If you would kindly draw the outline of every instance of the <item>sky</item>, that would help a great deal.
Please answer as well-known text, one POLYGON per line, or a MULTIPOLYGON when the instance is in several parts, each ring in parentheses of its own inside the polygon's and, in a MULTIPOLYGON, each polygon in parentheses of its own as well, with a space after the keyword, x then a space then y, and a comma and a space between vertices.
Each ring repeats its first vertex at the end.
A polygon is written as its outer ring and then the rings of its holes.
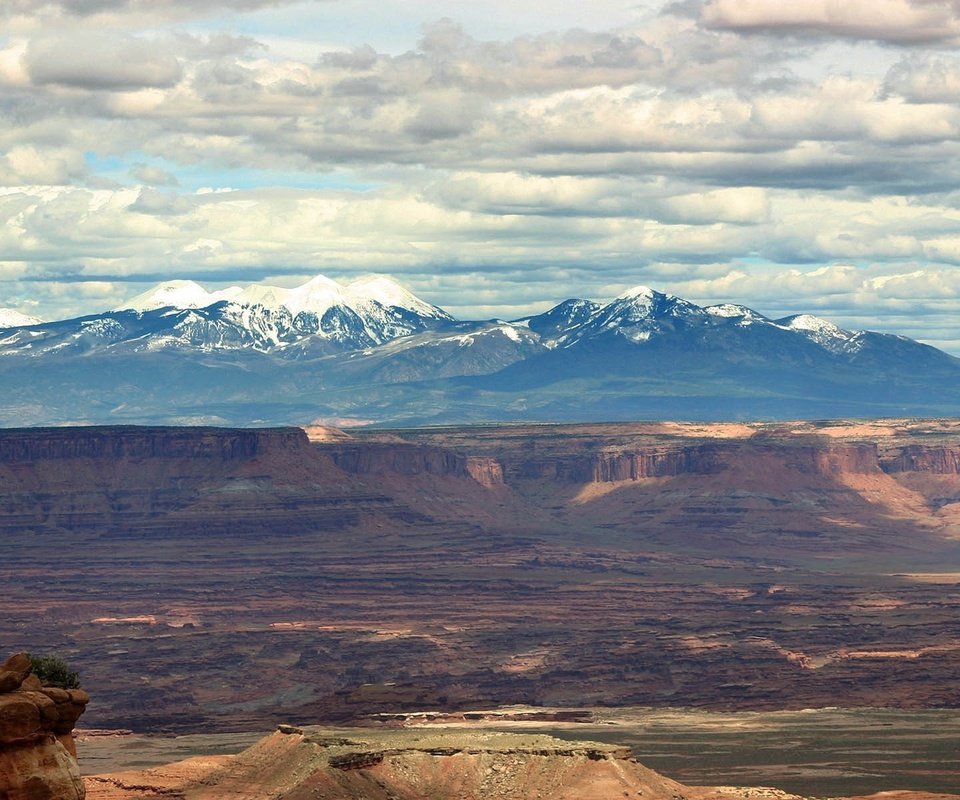
POLYGON ((0 0, 0 305, 49 320, 112 308, 163 279, 193 279, 212 290, 258 282, 295 286, 320 273, 339 280, 380 272, 461 318, 520 317, 574 296, 604 301, 639 283, 701 303, 739 302, 771 317, 809 311, 848 327, 900 333, 960 353, 960 0, 693 0, 626 2, 402 0, 0 0))

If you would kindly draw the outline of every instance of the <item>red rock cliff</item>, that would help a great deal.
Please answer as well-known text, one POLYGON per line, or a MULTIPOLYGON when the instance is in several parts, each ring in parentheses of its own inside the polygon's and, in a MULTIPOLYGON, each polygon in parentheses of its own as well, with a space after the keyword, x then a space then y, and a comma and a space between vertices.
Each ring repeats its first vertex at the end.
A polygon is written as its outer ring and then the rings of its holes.
POLYGON ((925 472, 937 474, 960 474, 960 447, 913 445, 908 445, 884 454, 882 465, 883 470, 888 473, 909 472, 925 472))
POLYGON ((308 447, 306 432, 298 428, 251 429, 189 428, 118 426, 114 427, 87 427, 10 430, 0 431, 0 463, 9 463, 82 458, 96 459, 151 458, 209 458, 226 459, 249 458, 266 453, 308 447))
POLYGON ((766 446, 771 453, 783 454, 784 462, 788 467, 806 473, 829 475, 850 474, 868 474, 880 471, 877 446, 872 443, 846 443, 847 444, 811 445, 772 445, 766 446))
POLYGON ((596 453, 581 455, 560 455, 539 458, 509 457, 505 459, 504 470, 508 479, 545 479, 578 483, 597 483, 635 480, 691 474, 713 474, 727 469, 731 464, 759 458, 777 460, 788 468, 802 473, 832 475, 847 473, 868 473, 880 471, 877 449, 873 444, 789 445, 774 443, 709 443, 687 446, 625 451, 604 450, 596 453))
POLYGON ((449 476, 472 479, 484 485, 493 485, 503 483, 503 470, 499 462, 491 458, 464 455, 444 448, 400 443, 384 443, 368 442, 355 444, 317 445, 319 449, 328 454, 339 468, 350 474, 373 474, 389 472, 405 475, 427 474, 440 477, 449 476))
POLYGON ((78 689, 68 690, 42 686, 39 680, 30 673, 30 657, 23 653, 12 656, 0 668, 0 796, 6 800, 81 800, 86 796, 77 764, 72 732, 89 699, 88 693, 78 689))

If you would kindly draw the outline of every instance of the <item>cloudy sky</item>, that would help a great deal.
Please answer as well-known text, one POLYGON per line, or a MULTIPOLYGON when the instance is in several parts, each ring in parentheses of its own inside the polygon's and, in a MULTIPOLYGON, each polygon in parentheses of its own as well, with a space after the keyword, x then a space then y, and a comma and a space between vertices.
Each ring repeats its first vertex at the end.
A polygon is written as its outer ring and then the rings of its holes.
POLYGON ((0 304, 48 319, 109 308, 164 278, 191 278, 211 289, 260 281, 291 286, 319 273, 342 279, 369 273, 390 273, 416 293, 462 317, 519 316, 572 296, 606 299, 640 282, 700 302, 737 301, 772 316, 810 310, 843 324, 901 333, 960 352, 960 0, 591 0, 490 0, 486 3, 430 0, 0 0, 0 304))

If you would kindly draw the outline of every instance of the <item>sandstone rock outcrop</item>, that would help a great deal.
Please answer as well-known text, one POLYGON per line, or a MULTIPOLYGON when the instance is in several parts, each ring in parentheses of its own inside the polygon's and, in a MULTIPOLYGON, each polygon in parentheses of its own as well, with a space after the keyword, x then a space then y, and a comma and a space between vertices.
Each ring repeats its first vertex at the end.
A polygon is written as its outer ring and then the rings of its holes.
POLYGON ((30 672, 30 658, 21 652, 9 658, 0 668, 0 798, 7 800, 82 800, 85 794, 76 759, 76 751, 72 735, 75 723, 86 707, 89 697, 84 690, 46 687, 30 672))

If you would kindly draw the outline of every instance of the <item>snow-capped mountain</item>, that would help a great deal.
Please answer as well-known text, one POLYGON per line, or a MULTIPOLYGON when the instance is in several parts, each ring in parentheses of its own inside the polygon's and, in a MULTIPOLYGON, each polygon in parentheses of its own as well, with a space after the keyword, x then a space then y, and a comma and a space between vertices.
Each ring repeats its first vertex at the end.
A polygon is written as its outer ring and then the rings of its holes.
POLYGON ((210 292, 194 281, 167 281, 136 296, 107 313, 47 324, 36 330, 16 331, 0 340, 0 353, 87 352, 102 349, 124 352, 174 350, 196 351, 251 350, 274 352, 309 341, 309 351, 315 355, 370 347, 450 322, 452 318, 441 309, 423 301, 387 277, 360 278, 344 286, 322 275, 292 289, 274 286, 254 285, 210 292))
POLYGON ((808 314, 797 315, 777 320, 771 319, 743 305, 728 303, 702 307, 676 296, 655 291, 645 286, 638 286, 623 293, 607 304, 601 305, 582 300, 567 300, 542 315, 522 320, 533 330, 539 333, 550 345, 568 348, 582 342, 614 337, 638 344, 660 337, 713 329, 745 328, 751 326, 795 333, 824 349, 833 353, 856 352, 863 338, 863 331, 847 331, 828 321, 808 314))
POLYGON ((848 351, 856 351, 862 344, 863 331, 852 332, 847 331, 828 321, 809 314, 802 314, 780 319, 775 323, 800 333, 823 348, 836 353, 848 351))
POLYGON ((340 306, 358 313, 378 314, 381 309, 401 309, 425 318, 451 319, 446 312, 418 298, 392 279, 385 276, 370 276, 357 279, 344 285, 321 274, 293 289, 256 283, 245 287, 234 286, 211 293, 192 280, 173 280, 162 283, 134 297, 117 307, 116 311, 130 310, 144 312, 167 307, 179 309, 205 308, 218 303, 225 302, 248 307, 259 306, 275 311, 285 308, 293 315, 308 313, 321 316, 334 307, 340 306))
POLYGON ((368 277, 344 284, 319 276, 295 288, 256 285, 211 291, 192 281, 168 281, 132 298, 113 311, 57 322, 0 324, 0 425, 129 422, 303 423, 318 417, 346 417, 394 424, 664 418, 699 419, 960 414, 960 360, 905 337, 844 329, 807 313, 777 320, 735 303, 702 306, 640 285, 603 304, 573 297, 543 313, 518 320, 459 321, 385 277, 368 277))
POLYGON ((561 333, 557 340, 558 346, 569 347, 583 340, 606 335, 615 335, 637 343, 646 341, 655 334, 673 331, 679 328, 702 323, 707 316, 702 308, 675 296, 657 292, 645 286, 637 286, 618 296, 614 300, 598 309, 586 319, 561 333))
POLYGON ((115 309, 115 311, 135 311, 143 313, 163 308, 190 309, 207 307, 221 301, 230 300, 241 291, 238 286, 219 292, 209 292, 196 282, 189 280, 171 280, 160 284, 130 299, 115 309))
POLYGON ((566 332, 591 320, 601 308, 601 304, 585 300, 575 299, 569 299, 559 304, 545 313, 517 321, 525 324, 531 330, 541 336, 545 343, 555 345, 558 339, 566 332))
POLYGON ((11 308, 0 308, 0 329, 37 325, 43 321, 35 317, 30 316, 11 308))

